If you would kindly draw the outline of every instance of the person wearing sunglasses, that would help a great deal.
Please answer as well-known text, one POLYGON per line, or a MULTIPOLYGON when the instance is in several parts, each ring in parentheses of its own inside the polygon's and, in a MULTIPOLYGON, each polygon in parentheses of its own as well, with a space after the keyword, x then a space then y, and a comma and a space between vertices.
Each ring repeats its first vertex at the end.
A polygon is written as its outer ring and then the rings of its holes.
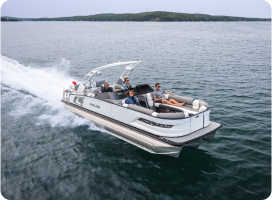
POLYGON ((127 99, 126 97, 125 103, 128 104, 135 104, 139 106, 141 106, 137 99, 134 95, 135 95, 134 91, 130 90, 126 91, 125 93, 128 97, 127 99))
POLYGON ((155 86, 156 88, 154 92, 154 101, 158 103, 161 103, 175 106, 179 107, 184 105, 185 103, 186 102, 180 103, 178 102, 173 99, 166 100, 164 93, 165 94, 170 94, 174 95, 174 93, 168 92, 164 91, 166 90, 161 89, 161 87, 159 83, 156 83, 155 86))
POLYGON ((107 81, 106 83, 105 81, 104 86, 101 90, 101 92, 113 92, 113 88, 111 87, 109 87, 109 83, 107 81))
POLYGON ((128 90, 133 89, 133 87, 131 83, 130 83, 128 78, 126 77, 124 77, 124 81, 123 88, 124 90, 128 90))

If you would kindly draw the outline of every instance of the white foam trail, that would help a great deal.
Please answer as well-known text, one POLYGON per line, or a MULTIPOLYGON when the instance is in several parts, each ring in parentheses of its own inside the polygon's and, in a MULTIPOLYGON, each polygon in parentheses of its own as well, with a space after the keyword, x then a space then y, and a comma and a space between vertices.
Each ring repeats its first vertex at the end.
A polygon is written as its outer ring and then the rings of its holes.
POLYGON ((62 71, 55 69, 58 67, 50 68, 44 68, 40 69, 28 67, 21 64, 16 61, 1 55, 1 82, 11 88, 1 87, 9 91, 7 94, 2 95, 2 101, 9 101, 16 98, 19 99, 19 104, 17 100, 15 110, 12 114, 21 117, 30 113, 33 112, 33 107, 41 107, 42 112, 39 117, 39 123, 49 122, 53 126, 70 126, 89 125, 91 130, 101 130, 88 120, 84 118, 80 117, 65 109, 63 103, 61 102, 63 90, 68 88, 75 79, 67 75, 63 69, 65 69, 65 65, 70 65, 69 61, 62 59, 61 65, 62 71), (24 94, 19 91, 25 91, 32 95, 24 94))
POLYGON ((11 115, 16 118, 20 118, 28 114, 30 110, 34 110, 34 108, 40 105, 46 106, 47 102, 46 101, 39 98, 35 97, 31 95, 28 95, 16 90, 2 85, 2 90, 6 90, 5 91, 1 96, 3 104, 6 106, 11 105, 12 107, 16 107, 13 111, 8 114, 11 115))
POLYGON ((61 72, 53 68, 49 68, 37 69, 29 67, 24 66, 20 64, 16 61, 8 58, 4 56, 1 56, 1 68, 2 82, 12 88, 18 90, 23 90, 28 92, 36 96, 49 102, 53 105, 59 106, 61 104, 60 100, 62 96, 63 89, 68 88, 71 83, 74 79, 68 76, 63 72, 61 72))

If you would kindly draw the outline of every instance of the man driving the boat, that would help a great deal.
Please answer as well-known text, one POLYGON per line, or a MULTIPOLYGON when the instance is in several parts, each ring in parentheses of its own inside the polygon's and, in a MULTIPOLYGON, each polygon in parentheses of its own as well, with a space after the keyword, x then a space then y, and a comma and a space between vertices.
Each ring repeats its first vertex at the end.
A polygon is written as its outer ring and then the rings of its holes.
POLYGON ((109 87, 109 83, 107 81, 106 83, 105 81, 104 86, 101 90, 101 92, 113 92, 113 88, 111 87, 109 87))
POLYGON ((124 81, 123 88, 124 90, 128 90, 133 89, 133 87, 131 83, 129 82, 129 78, 125 77, 124 76, 124 81))
POLYGON ((128 96, 125 101, 126 104, 135 104, 139 106, 141 106, 136 97, 133 96, 135 95, 134 91, 130 90, 126 91, 128 92, 124 92, 126 93, 124 94, 128 96))
POLYGON ((155 86, 156 88, 154 92, 154 101, 158 103, 161 103, 175 106, 179 107, 184 105, 185 103, 186 102, 180 103, 178 102, 173 99, 169 99, 169 100, 166 99, 164 94, 170 94, 174 95, 174 93, 168 92, 162 89, 161 88, 160 84, 158 83, 156 83, 155 86))

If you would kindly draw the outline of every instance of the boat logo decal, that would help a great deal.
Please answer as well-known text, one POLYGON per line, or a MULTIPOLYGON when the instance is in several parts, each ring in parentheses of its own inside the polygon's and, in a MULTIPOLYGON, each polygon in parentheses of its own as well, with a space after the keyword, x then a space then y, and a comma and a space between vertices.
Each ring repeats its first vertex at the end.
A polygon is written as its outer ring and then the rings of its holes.
POLYGON ((174 126, 172 125, 167 125, 154 122, 151 121, 146 119, 140 118, 138 120, 145 123, 150 125, 153 126, 157 126, 163 128, 171 128, 174 126))
POLYGON ((100 106, 90 103, 91 106, 96 108, 100 109, 100 106))

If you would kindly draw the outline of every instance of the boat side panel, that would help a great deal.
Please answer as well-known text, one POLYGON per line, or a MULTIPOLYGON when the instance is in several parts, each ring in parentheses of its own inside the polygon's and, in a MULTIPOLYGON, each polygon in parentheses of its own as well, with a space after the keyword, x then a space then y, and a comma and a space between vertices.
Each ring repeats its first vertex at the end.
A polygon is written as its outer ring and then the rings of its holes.
POLYGON ((210 116, 209 118, 210 114, 210 109, 204 112, 204 127, 207 127, 210 123, 210 116))
POLYGON ((75 103, 74 100, 76 97, 83 98, 83 102, 81 106, 82 107, 87 109, 101 114, 112 118, 112 114, 111 110, 112 108, 112 104, 108 103, 104 101, 101 101, 97 99, 89 97, 83 96, 74 95, 70 95, 69 102, 78 106, 80 106, 75 103))
POLYGON ((66 100, 62 100, 66 105, 67 106, 72 107, 79 111, 83 111, 87 113, 91 114, 100 118, 105 119, 118 125, 118 127, 126 127, 132 130, 136 131, 140 133, 164 142, 168 143, 168 144, 180 147, 193 141, 204 138, 208 140, 210 140, 213 136, 210 139, 209 135, 214 135, 217 130, 223 126, 219 123, 213 122, 211 120, 209 126, 206 127, 192 133, 184 136, 174 137, 161 137, 150 133, 144 130, 138 129, 129 125, 116 120, 112 118, 107 117, 97 113, 84 108, 67 102, 66 100))
POLYGON ((116 120, 126 123, 130 125, 147 131, 153 134, 161 136, 174 137, 190 134, 190 118, 181 119, 177 120, 168 120, 156 118, 136 111, 128 109, 127 108, 115 105, 112 105, 112 114, 116 120), (169 128, 165 128, 148 124, 138 120, 140 119, 138 118, 148 119, 146 120, 160 124, 169 125, 173 125, 173 127, 169 128))
POLYGON ((145 116, 147 116, 147 115, 133 110, 128 108, 112 104, 112 114, 114 117, 114 119, 130 125, 132 125, 131 123, 136 120, 145 116))
MULTIPOLYGON (((184 120, 185 122, 181 124, 175 125, 173 127, 169 128, 162 128, 157 126, 153 126, 151 125, 135 119, 130 125, 134 126, 143 130, 145 130, 156 135, 170 137, 174 137, 181 136, 185 135, 190 134, 190 119, 186 119, 184 120)), ((165 122, 164 123, 165 125, 165 122)))
POLYGON ((69 98, 69 102, 78 106, 80 106, 92 111, 96 112, 123 122, 125 123, 129 123, 135 119, 136 117, 140 118, 141 117, 148 118, 146 119, 151 120, 154 122, 170 125, 179 125, 189 120, 189 118, 181 119, 163 119, 154 117, 125 107, 106 102, 101 100, 86 96, 74 95, 70 95, 69 98), (79 97, 84 98, 83 101, 82 105, 79 105, 74 102, 74 97, 79 97))
POLYGON ((191 132, 193 132, 202 128, 203 128, 204 113, 200 113, 191 117, 191 132))
POLYGON ((81 107, 85 108, 92 111, 96 112, 119 121, 141 129, 143 130, 147 130, 151 133, 160 136, 171 137, 175 137, 187 135, 196 130, 203 128, 203 112, 197 115, 189 118, 173 120, 157 118, 140 112, 135 111, 131 109, 103 101, 94 98, 83 96, 74 95, 70 95, 69 102, 78 105, 74 101, 75 97, 79 97, 84 98, 81 107), (173 127, 169 128, 151 125, 138 120, 140 118, 149 120, 152 122, 164 125, 170 125, 173 127))

